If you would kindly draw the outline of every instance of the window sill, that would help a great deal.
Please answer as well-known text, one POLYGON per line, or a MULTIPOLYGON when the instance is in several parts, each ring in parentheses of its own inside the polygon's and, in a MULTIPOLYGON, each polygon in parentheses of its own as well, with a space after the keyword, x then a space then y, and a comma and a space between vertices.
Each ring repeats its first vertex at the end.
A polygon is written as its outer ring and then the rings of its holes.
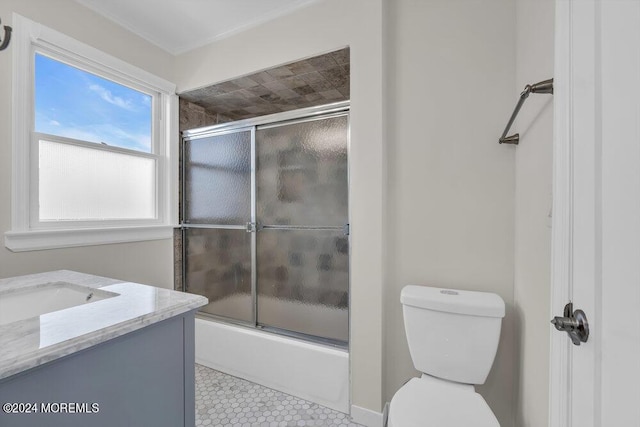
POLYGON ((40 230, 24 231, 11 231, 5 232, 5 246, 13 252, 19 252, 72 247, 91 246, 96 245, 170 239, 173 235, 173 226, 161 225, 163 226, 145 226, 81 229, 40 230))

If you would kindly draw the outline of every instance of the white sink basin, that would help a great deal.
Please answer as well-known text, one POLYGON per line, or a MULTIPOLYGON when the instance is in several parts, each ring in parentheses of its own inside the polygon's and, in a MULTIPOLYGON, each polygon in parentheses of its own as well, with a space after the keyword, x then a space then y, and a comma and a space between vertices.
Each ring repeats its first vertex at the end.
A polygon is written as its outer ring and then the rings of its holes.
POLYGON ((30 286, 22 289, 0 292, 0 325, 6 324, 81 305, 88 304, 105 299, 120 295, 119 294, 89 287, 63 282, 55 282, 34 286, 30 286))

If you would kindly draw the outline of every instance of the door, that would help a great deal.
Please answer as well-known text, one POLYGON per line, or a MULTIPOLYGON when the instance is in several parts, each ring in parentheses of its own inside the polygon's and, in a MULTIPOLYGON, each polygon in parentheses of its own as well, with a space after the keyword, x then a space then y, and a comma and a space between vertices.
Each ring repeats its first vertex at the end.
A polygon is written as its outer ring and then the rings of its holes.
POLYGON ((253 235, 247 232, 247 223, 253 222, 252 203, 252 185, 253 179, 252 156, 252 128, 222 132, 201 138, 185 139, 183 150, 183 245, 184 281, 185 291, 206 296, 210 303, 200 310, 204 313, 244 323, 254 323, 254 308, 252 286, 252 259, 253 235))
POLYGON ((256 131, 256 216, 259 224, 257 236, 257 322, 260 327, 317 337, 345 345, 348 341, 349 250, 348 231, 348 165, 347 161, 348 117, 347 113, 339 113, 329 117, 310 118, 258 127, 256 131))
POLYGON ((213 318, 308 340, 346 347, 349 339, 349 309, 348 110, 344 104, 332 104, 187 131, 183 140, 182 183, 182 250, 183 290, 208 297, 210 303, 199 312, 213 318))
POLYGON ((640 426, 640 2, 636 0, 557 0, 556 19, 555 123, 554 154, 554 193, 552 293, 552 312, 555 317, 562 312, 564 304, 569 301, 587 314, 590 338, 576 347, 563 332, 553 330, 551 352, 550 423, 552 427, 640 426))

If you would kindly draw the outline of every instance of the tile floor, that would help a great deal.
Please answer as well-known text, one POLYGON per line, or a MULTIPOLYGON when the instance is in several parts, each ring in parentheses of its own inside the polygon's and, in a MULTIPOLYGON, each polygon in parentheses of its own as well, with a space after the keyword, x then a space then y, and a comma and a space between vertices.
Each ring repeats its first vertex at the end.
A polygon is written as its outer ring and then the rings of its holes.
POLYGON ((298 427, 317 426, 337 426, 362 427, 358 424, 353 423, 347 415, 287 394, 235 377, 214 370, 201 365, 196 365, 196 426, 252 427, 256 426, 265 427, 275 427, 294 426, 298 427))

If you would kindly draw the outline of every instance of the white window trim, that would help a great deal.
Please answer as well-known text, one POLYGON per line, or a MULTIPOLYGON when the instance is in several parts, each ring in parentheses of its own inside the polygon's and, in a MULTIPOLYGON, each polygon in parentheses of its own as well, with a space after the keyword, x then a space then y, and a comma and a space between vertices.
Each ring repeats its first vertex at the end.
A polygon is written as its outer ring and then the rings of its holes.
POLYGON ((172 238, 173 228, 177 223, 178 176, 178 104, 174 84, 65 35, 14 13, 12 49, 13 72, 12 97, 13 112, 12 123, 12 186, 11 209, 12 216, 11 231, 5 232, 5 246, 14 252, 23 251, 139 241, 172 238), (161 159, 158 165, 158 200, 159 220, 156 224, 122 226, 114 223, 84 228, 75 226, 64 229, 38 229, 33 227, 31 219, 31 136, 34 110, 32 57, 34 49, 38 47, 73 58, 90 62, 127 81, 159 93, 158 120, 160 130, 158 133, 161 159))

